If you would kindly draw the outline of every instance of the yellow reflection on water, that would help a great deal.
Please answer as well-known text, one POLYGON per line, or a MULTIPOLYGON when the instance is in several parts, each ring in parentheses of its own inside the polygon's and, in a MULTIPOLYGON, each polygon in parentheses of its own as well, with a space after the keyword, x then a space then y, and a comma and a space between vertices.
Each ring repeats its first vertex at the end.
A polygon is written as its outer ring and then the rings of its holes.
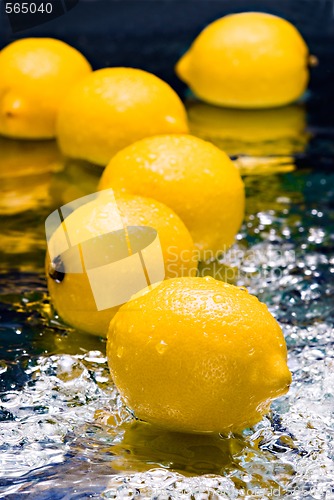
POLYGON ((47 215, 60 206, 82 196, 95 192, 98 181, 102 170, 91 165, 64 159, 61 154, 55 141, 39 141, 17 140, 0 137, 0 183, 1 187, 0 208, 2 235, 0 242, 0 257, 3 253, 6 268, 16 267, 23 271, 42 269, 46 245, 45 238, 44 222, 47 215))
POLYGON ((103 171, 101 168, 84 161, 71 159, 66 159, 63 169, 52 176, 50 184, 50 195, 52 198, 54 207, 58 207, 89 194, 97 192, 97 185, 100 177, 103 171))
POLYGON ((161 466, 186 474, 218 474, 235 466, 235 457, 241 453, 245 445, 244 441, 240 438, 233 437, 229 438, 223 438, 218 435, 203 435, 176 433, 163 430, 149 424, 139 421, 123 424, 123 436, 121 441, 112 448, 117 457, 112 463, 113 468, 122 471, 127 470, 144 471, 161 466))
POLYGON ((191 133, 204 139, 212 142, 230 155, 253 155, 257 156, 276 155, 288 156, 304 151, 310 136, 306 130, 306 110, 302 104, 296 104, 279 108, 258 110, 250 110, 230 109, 218 107, 197 101, 190 101, 186 103, 189 123, 191 133))
POLYGON ((62 168, 62 158, 55 141, 22 141, 7 139, 0 136, 0 180, 2 187, 2 195, 0 201, 0 213, 4 215, 11 215, 37 208, 47 205, 50 201, 49 190, 48 188, 52 173, 62 168))

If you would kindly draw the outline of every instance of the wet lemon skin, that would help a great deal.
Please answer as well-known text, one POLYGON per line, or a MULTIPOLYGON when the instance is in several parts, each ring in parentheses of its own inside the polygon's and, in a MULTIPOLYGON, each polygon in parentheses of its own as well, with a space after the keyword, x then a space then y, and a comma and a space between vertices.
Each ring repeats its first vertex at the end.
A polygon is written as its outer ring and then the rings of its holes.
POLYGON ((244 215, 244 186, 237 168, 225 153, 210 143, 196 137, 184 134, 174 134, 146 138, 131 145, 121 151, 112 158, 103 174, 99 185, 100 189, 112 188, 139 195, 153 197, 171 207, 181 218, 189 230, 202 260, 214 258, 232 244, 239 229, 244 215))
POLYGON ((269 409, 271 400, 285 393, 291 381, 291 375, 286 364, 287 350, 281 329, 266 307, 246 291, 210 278, 177 278, 165 282, 122 307, 111 322, 108 335, 107 352, 111 373, 117 387, 129 408, 133 409, 138 418, 170 430, 195 433, 218 432, 237 432, 258 422, 269 409))
POLYGON ((114 67, 95 71, 81 82, 73 89, 63 105, 59 115, 57 126, 58 140, 61 148, 66 156, 83 159, 105 166, 116 152, 130 144, 144 137, 165 133, 188 133, 188 126, 185 108, 177 95, 169 85, 154 75, 142 70, 131 68, 114 67))

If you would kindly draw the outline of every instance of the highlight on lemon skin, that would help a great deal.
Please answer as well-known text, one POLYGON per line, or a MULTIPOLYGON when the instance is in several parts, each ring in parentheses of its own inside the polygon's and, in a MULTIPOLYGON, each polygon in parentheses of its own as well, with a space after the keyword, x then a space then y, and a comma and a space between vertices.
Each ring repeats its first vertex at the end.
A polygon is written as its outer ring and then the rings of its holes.
POLYGON ((60 112, 57 127, 58 140, 61 148, 66 156, 88 160, 104 167, 116 152, 134 142, 145 137, 165 133, 187 133, 188 129, 186 113, 183 104, 172 88, 164 81, 152 74, 142 70, 131 68, 115 67, 95 71, 76 86, 67 98, 60 112))
POLYGON ((131 145, 119 152, 113 157, 104 171, 99 185, 100 189, 112 188, 129 193, 152 197, 169 206, 178 214, 190 232, 197 248, 201 259, 206 257, 215 258, 232 244, 239 229, 244 215, 244 188, 239 172, 227 155, 212 144, 194 136, 175 134, 146 138, 131 145))
MULTIPOLYGON (((147 227, 156 229, 162 252, 162 265, 165 269, 164 275, 166 279, 172 276, 195 276, 197 271, 197 257, 191 236, 181 220, 170 208, 152 199, 129 195, 117 195, 112 199, 102 192, 96 199, 74 210, 54 233, 48 244, 48 249, 62 246, 64 228, 69 235, 84 241, 98 242, 101 235, 118 235, 120 220, 127 233, 131 227, 147 227), (173 258, 170 262, 170 246, 173 246, 173 258)), ((93 278, 88 275, 86 264, 83 272, 73 272, 73 263, 76 256, 74 245, 72 251, 64 252, 51 262, 47 253, 45 267, 50 298, 54 308, 63 321, 81 331, 100 336, 106 336, 109 324, 122 302, 117 302, 118 305, 98 309, 96 299, 92 287, 93 278)), ((103 271, 98 282, 105 289, 109 290, 101 298, 107 301, 116 287, 120 289, 128 283, 121 275, 123 267, 131 266, 123 256, 116 253, 114 261, 115 276, 111 276, 103 271)), ((94 269, 99 268, 110 261, 110 252, 114 247, 99 245, 97 254, 95 249, 92 256, 95 261, 94 269)), ((132 281, 136 280, 138 274, 134 274, 132 281)))
POLYGON ((238 155, 243 154, 261 156, 268 154, 272 156, 273 144, 275 142, 275 155, 289 155, 304 151, 310 138, 306 130, 306 111, 304 106, 295 104, 278 108, 264 109, 236 109, 220 107, 194 100, 186 104, 188 116, 189 126, 191 133, 205 140, 210 141, 230 155, 238 155))
POLYGON ((276 16, 259 12, 246 12, 237 14, 228 15, 213 22, 202 31, 176 65, 176 71, 180 79, 187 83, 193 92, 201 99, 209 103, 221 106, 237 108, 261 108, 281 106, 293 102, 303 94, 307 87, 309 76, 308 66, 309 62, 309 55, 307 46, 298 30, 288 21, 276 16))
POLYGON ((287 365, 287 350, 282 330, 265 305, 243 289, 207 277, 203 278, 178 278, 167 280, 121 307, 110 324, 107 343, 107 353, 110 370, 115 384, 128 407, 133 410, 136 417, 142 420, 171 431, 196 433, 222 433, 239 432, 257 423, 269 411, 272 400, 286 393, 291 382, 291 375, 287 365))
POLYGON ((28 38, 12 42, 0 52, 0 134, 9 137, 31 139, 47 139, 54 138, 56 134, 55 127, 57 114, 65 96, 72 86, 91 71, 91 66, 82 54, 72 47, 62 41, 50 38, 28 38))

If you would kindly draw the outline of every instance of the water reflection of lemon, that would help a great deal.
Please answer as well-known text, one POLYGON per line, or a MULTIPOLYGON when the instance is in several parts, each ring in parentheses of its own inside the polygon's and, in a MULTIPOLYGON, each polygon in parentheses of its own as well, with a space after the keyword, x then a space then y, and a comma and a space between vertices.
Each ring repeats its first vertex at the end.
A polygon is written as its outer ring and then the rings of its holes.
POLYGON ((36 333, 36 343, 38 343, 38 347, 41 348, 43 353, 47 352, 49 354, 60 354, 81 355, 84 353, 91 351, 104 351, 105 345, 104 346, 105 339, 82 332, 80 335, 73 335, 73 331, 65 332, 60 327, 58 332, 53 318, 52 328, 50 329, 46 328, 43 332, 42 339, 38 330, 36 333))
POLYGON ((280 106, 291 102, 300 97, 306 89, 308 78, 308 49, 302 37, 294 26, 282 18, 259 12, 247 12, 225 16, 217 20, 204 29, 195 40, 189 50, 178 62, 176 70, 181 79, 185 81, 199 98, 216 105, 241 108, 259 108, 280 106))
POLYGON ((274 233, 279 233, 278 227, 275 228, 281 213, 289 213, 287 220, 287 226, 291 228, 296 226, 296 220, 300 217, 290 208, 294 205, 302 205, 304 201, 305 177, 304 173, 295 174, 294 183, 294 189, 289 175, 271 175, 267 173, 259 179, 258 175, 252 175, 245 177, 245 183, 246 189, 249 194, 247 198, 246 213, 251 215, 253 222, 248 220, 248 227, 247 231, 249 235, 253 233, 253 231, 257 232, 258 219, 253 217, 254 214, 268 213, 273 215, 277 222, 267 227, 274 233))
POLYGON ((101 172, 100 168, 83 161, 71 159, 66 159, 64 163, 64 167, 61 171, 57 172, 52 176, 49 188, 53 203, 53 205, 58 207, 96 191, 97 186, 101 172))
POLYGON ((101 190, 109 187, 144 196, 151 196, 171 207, 181 218, 188 228, 203 259, 215 257, 217 253, 222 252, 232 244, 242 221, 244 210, 244 188, 239 172, 225 153, 211 144, 193 136, 176 135, 158 136, 141 140, 129 146, 113 157, 104 172, 99 185, 101 190))
POLYGON ((266 307, 246 291, 208 277, 204 278, 178 278, 166 281, 154 289, 142 294, 120 308, 110 325, 107 344, 107 354, 112 377, 127 406, 133 410, 138 418, 169 430, 201 433, 206 432, 237 432, 258 422, 269 409, 271 400, 285 393, 291 381, 291 376, 286 363, 287 350, 281 329, 266 307))
POLYGON ((306 131, 306 115, 305 108, 301 105, 292 105, 280 108, 260 110, 241 110, 224 108, 194 101, 187 104, 190 131, 197 136, 210 141, 231 155, 240 154, 246 154, 259 155, 272 154, 273 146, 275 155, 290 155, 304 150, 308 140, 308 135, 306 131))
POLYGON ((12 137, 34 139, 51 138, 55 137, 55 125, 56 117, 59 107, 72 85, 91 71, 91 67, 85 58, 76 50, 62 41, 48 38, 28 38, 16 41, 9 45, 0 52, 0 134, 12 137))
POLYGON ((67 156, 87 160, 105 166, 113 155, 119 150, 139 139, 157 134, 168 133, 186 133, 188 128, 185 110, 181 100, 169 85, 151 73, 133 68, 106 68, 92 73, 75 87, 66 100, 60 112, 58 123, 58 137, 61 148, 67 156))
POLYGON ((0 202, 0 213, 8 215, 34 209, 46 204, 50 202, 49 191, 49 183, 53 173, 62 168, 62 160, 61 155, 54 141, 18 141, 10 139, 0 138, 0 179, 2 187, 2 194, 0 202))
POLYGON ((171 469, 186 474, 220 474, 223 467, 225 471, 233 467, 235 456, 241 452, 245 445, 241 439, 233 438, 223 438, 218 435, 212 435, 186 434, 169 432, 143 422, 137 421, 123 425, 124 433, 121 441, 113 446, 113 452, 118 458, 112 462, 113 469, 124 471, 146 471, 155 467, 165 466, 171 469))
MULTIPOLYGON (((65 219, 66 229, 69 234, 80 235, 82 241, 97 238, 101 235, 110 233, 119 230, 119 213, 125 227, 134 226, 148 226, 157 230, 164 258, 166 277, 174 276, 175 271, 178 275, 192 276, 196 274, 197 264, 192 238, 183 223, 173 211, 164 205, 151 199, 128 195, 116 196, 117 205, 105 195, 100 195, 97 199, 78 208, 65 219), (173 249, 173 262, 170 262, 170 245, 173 249)), ((48 255, 46 261, 46 270, 50 295, 54 306, 59 315, 64 321, 78 329, 97 335, 105 336, 111 319, 119 308, 115 307, 98 311, 87 273, 74 273, 69 271, 71 263, 71 256, 65 254, 60 256, 61 264, 60 268, 62 272, 58 273, 59 262, 51 264, 48 255)), ((102 266, 110 251, 107 247, 96 267, 102 266)), ((57 230, 52 237, 50 244, 62 238, 62 231, 57 230)))

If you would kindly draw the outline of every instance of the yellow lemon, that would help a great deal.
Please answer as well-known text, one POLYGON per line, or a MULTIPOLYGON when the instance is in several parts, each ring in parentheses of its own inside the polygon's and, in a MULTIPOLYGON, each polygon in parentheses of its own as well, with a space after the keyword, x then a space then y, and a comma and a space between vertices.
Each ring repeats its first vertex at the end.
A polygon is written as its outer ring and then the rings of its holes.
MULTIPOLYGON (((100 236, 111 234, 118 238, 119 224, 121 223, 125 229, 136 226, 153 228, 157 231, 161 246, 165 271, 165 278, 173 277, 175 272, 180 276, 194 276, 197 271, 197 262, 192 239, 184 224, 172 210, 164 205, 151 199, 128 195, 110 197, 108 191, 99 195, 96 199, 79 207, 66 217, 63 223, 54 233, 49 241, 49 248, 61 247, 65 230, 71 241, 77 240, 94 242, 98 245, 100 236), (171 259, 170 246, 173 250, 173 259, 171 259)), ((73 270, 73 263, 76 256, 74 244, 71 249, 56 256, 51 263, 48 254, 46 261, 46 271, 50 296, 54 306, 60 317, 67 323, 80 330, 93 334, 105 336, 111 319, 118 310, 118 306, 98 309, 95 296, 91 284, 93 279, 86 269, 82 272, 73 270)), ((96 248, 95 269, 109 262, 110 247, 106 246, 96 248)), ((119 264, 129 265, 123 255, 115 259, 115 274, 114 281, 109 287, 115 286, 121 289, 123 285, 122 277, 119 272, 122 268, 119 264)), ((110 239, 110 244, 115 248, 114 252, 118 252, 115 241, 110 239)), ((99 284, 105 287, 99 275, 99 284)), ((110 298, 106 290, 106 302, 110 298)), ((95 257, 94 253, 89 256, 90 260, 95 257)), ((102 279, 105 272, 103 267, 102 272, 102 279)), ((134 280, 138 276, 134 274, 134 280)), ((88 265, 86 260, 84 266, 88 265)))
POLYGON ((301 96, 306 88, 309 76, 307 65, 309 56, 307 47, 301 35, 291 23, 279 17, 259 12, 248 12, 230 15, 217 20, 204 29, 195 40, 187 53, 181 58, 176 67, 177 75, 186 82, 197 96, 210 103, 223 106, 242 108, 259 108, 280 106, 292 102, 301 96))
POLYGON ((61 110, 57 126, 59 143, 64 153, 68 156, 87 160, 105 166, 112 156, 119 150, 139 139, 161 133, 186 133, 188 129, 185 109, 180 99, 170 86, 153 74, 138 69, 121 67, 103 69, 94 72, 77 85, 67 98, 61 110))
POLYGON ((144 196, 151 196, 171 207, 180 217, 188 228, 199 251, 201 259, 212 258, 232 244, 242 221, 244 212, 244 188, 239 172, 227 155, 212 144, 193 136, 176 134, 143 139, 121 151, 113 157, 104 172, 99 185, 100 189, 111 187, 144 196))
POLYGON ((55 124, 58 111, 64 97, 71 87, 75 83, 90 72, 91 68, 87 60, 74 48, 59 40, 47 38, 27 38, 13 42, 0 52, 0 134, 11 137, 35 139, 55 138, 55 124))
POLYGON ((308 134, 306 130, 306 112, 304 107, 300 105, 293 105, 272 109, 243 110, 219 107, 196 101, 188 103, 187 107, 190 131, 197 136, 210 141, 231 155, 245 154, 250 155, 272 155, 274 143, 275 155, 289 155, 304 151, 308 141, 308 134))
POLYGON ((112 377, 127 406, 132 409, 138 418, 164 428, 175 431, 202 433, 210 432, 221 433, 237 432, 255 424, 269 411, 271 401, 287 392, 291 379, 287 364, 287 349, 281 329, 264 304, 245 290, 208 277, 204 278, 174 278, 148 290, 121 307, 110 324, 107 345, 107 354, 112 377))

